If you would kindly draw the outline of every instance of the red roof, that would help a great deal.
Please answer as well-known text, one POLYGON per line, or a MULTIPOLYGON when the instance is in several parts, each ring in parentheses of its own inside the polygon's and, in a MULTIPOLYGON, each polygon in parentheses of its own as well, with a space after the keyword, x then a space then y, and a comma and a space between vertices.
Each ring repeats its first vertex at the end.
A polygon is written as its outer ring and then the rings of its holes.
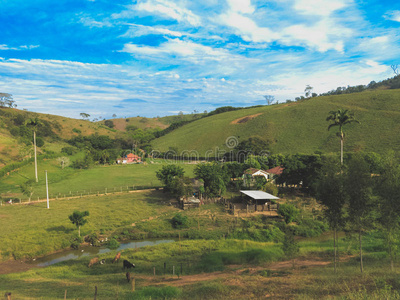
POLYGON ((268 173, 277 175, 281 175, 284 169, 283 167, 279 166, 272 168, 266 171, 268 173))

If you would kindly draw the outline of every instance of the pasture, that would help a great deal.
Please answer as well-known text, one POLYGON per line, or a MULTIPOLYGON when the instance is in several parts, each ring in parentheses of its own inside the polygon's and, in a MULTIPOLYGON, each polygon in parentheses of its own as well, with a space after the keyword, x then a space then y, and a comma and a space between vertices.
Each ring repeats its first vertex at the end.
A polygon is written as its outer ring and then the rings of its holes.
POLYGON ((345 151, 360 151, 384 153, 390 149, 400 150, 400 137, 392 134, 400 127, 399 103, 397 100, 399 96, 400 90, 374 90, 359 93, 317 97, 297 102, 250 108, 227 112, 198 120, 179 128, 164 136, 152 141, 153 148, 160 151, 166 151, 172 146, 179 152, 186 150, 196 150, 202 158, 209 150, 213 153, 208 156, 217 156, 219 150, 230 151, 226 143, 229 137, 233 137, 238 140, 231 139, 234 143, 244 141, 251 137, 257 136, 270 143, 270 151, 274 154, 287 154, 302 153, 309 154, 319 151, 326 153, 337 152, 340 148, 339 141, 336 135, 336 130, 327 131, 328 123, 326 119, 329 111, 341 108, 349 109, 362 124, 351 124, 346 127, 345 151))
MULTIPOLYGON (((156 171, 162 168, 163 165, 169 163, 168 161, 157 160, 152 164, 111 165, 98 165, 88 169, 73 169, 69 167, 62 169, 56 159, 38 161, 38 172, 39 182, 33 185, 34 193, 32 197, 33 200, 46 197, 45 180, 45 170, 47 170, 49 186, 49 193, 51 198, 69 196, 76 196, 109 192, 125 191, 140 188, 152 188, 162 186, 156 176, 156 171)), ((0 189, 0 196, 6 197, 10 194, 15 197, 22 198, 24 202, 29 198, 25 195, 22 195, 19 186, 30 179, 34 179, 34 165, 30 164, 17 170, 1 180, 0 189)), ((186 164, 181 164, 185 171, 185 176, 193 177, 194 165, 186 164)))
POLYGON ((106 265, 97 264, 88 269, 89 257, 73 261, 68 261, 44 268, 32 269, 26 272, 0 275, 0 293, 11 292, 16 299, 63 299, 66 290, 68 299, 92 299, 97 285, 99 299, 261 299, 267 298, 280 299, 399 299, 400 281, 396 273, 389 272, 389 263, 379 250, 380 240, 373 236, 366 239, 367 254, 365 258, 366 271, 362 276, 359 272, 358 263, 355 256, 357 243, 347 238, 340 239, 341 260, 337 274, 333 273, 331 262, 331 248, 330 235, 317 239, 300 241, 301 252, 293 267, 291 261, 286 261, 279 244, 254 242, 245 240, 204 240, 184 241, 123 251, 119 263, 111 264, 115 252, 99 255, 99 259, 106 259, 106 265), (124 258, 136 264, 136 268, 129 270, 135 279, 136 292, 131 292, 131 284, 127 282, 122 264, 124 258))
POLYGON ((168 195, 155 191, 146 191, 119 195, 95 196, 72 199, 50 201, 50 209, 46 209, 46 202, 22 205, 3 205, 0 209, 0 225, 2 229, 0 233, 0 253, 3 260, 13 257, 17 259, 25 257, 34 257, 69 247, 77 231, 76 226, 69 221, 68 216, 75 210, 83 211, 88 210, 90 214, 86 225, 81 228, 82 236, 92 233, 101 233, 109 235, 117 229, 145 219, 159 217, 167 213, 175 211, 173 207, 165 205, 169 199, 168 195))

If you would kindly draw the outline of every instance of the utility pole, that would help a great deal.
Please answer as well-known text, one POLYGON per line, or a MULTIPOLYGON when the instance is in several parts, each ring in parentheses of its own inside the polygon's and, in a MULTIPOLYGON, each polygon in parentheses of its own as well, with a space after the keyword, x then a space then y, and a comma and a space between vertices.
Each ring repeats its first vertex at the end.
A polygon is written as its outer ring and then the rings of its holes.
POLYGON ((46 186, 47 200, 47 209, 49 209, 49 197, 48 186, 47 171, 47 170, 45 171, 46 177, 46 186))
POLYGON ((34 130, 34 153, 35 169, 35 177, 37 183, 38 181, 37 166, 37 156, 36 141, 36 133, 34 130))

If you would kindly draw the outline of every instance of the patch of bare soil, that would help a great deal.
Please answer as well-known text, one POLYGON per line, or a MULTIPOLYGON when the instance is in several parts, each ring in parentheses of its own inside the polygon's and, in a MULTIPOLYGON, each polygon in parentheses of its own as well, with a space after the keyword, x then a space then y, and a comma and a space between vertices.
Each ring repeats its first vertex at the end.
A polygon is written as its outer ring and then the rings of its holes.
POLYGON ((10 261, 0 262, 0 274, 5 274, 23 272, 33 268, 39 268, 36 266, 22 261, 8 260, 10 261))
POLYGON ((237 119, 232 121, 231 124, 242 124, 247 122, 252 119, 256 118, 257 116, 262 115, 262 113, 258 113, 258 114, 251 115, 240 118, 237 119))
MULTIPOLYGON (((178 287, 198 283, 204 281, 208 281, 220 279, 230 282, 236 282, 235 285, 242 285, 238 277, 244 273, 247 275, 252 275, 262 270, 280 270, 284 269, 291 270, 293 269, 293 261, 285 261, 273 263, 263 266, 250 267, 250 268, 236 265, 234 266, 230 266, 227 271, 223 272, 204 273, 192 275, 185 275, 179 278, 177 276, 164 278, 145 276, 137 276, 146 282, 143 283, 144 286, 153 285, 163 285, 165 284, 178 287)), ((295 260, 295 270, 313 267, 318 267, 331 264, 331 261, 315 260, 295 260)))

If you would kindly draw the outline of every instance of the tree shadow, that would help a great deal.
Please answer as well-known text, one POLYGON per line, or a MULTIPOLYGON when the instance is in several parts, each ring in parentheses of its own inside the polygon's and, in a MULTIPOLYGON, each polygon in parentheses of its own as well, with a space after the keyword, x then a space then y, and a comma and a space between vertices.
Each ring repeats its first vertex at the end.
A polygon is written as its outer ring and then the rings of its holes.
POLYGON ((47 228, 46 231, 50 232, 54 231, 59 232, 70 233, 76 229, 66 227, 62 225, 60 226, 56 226, 47 228))

